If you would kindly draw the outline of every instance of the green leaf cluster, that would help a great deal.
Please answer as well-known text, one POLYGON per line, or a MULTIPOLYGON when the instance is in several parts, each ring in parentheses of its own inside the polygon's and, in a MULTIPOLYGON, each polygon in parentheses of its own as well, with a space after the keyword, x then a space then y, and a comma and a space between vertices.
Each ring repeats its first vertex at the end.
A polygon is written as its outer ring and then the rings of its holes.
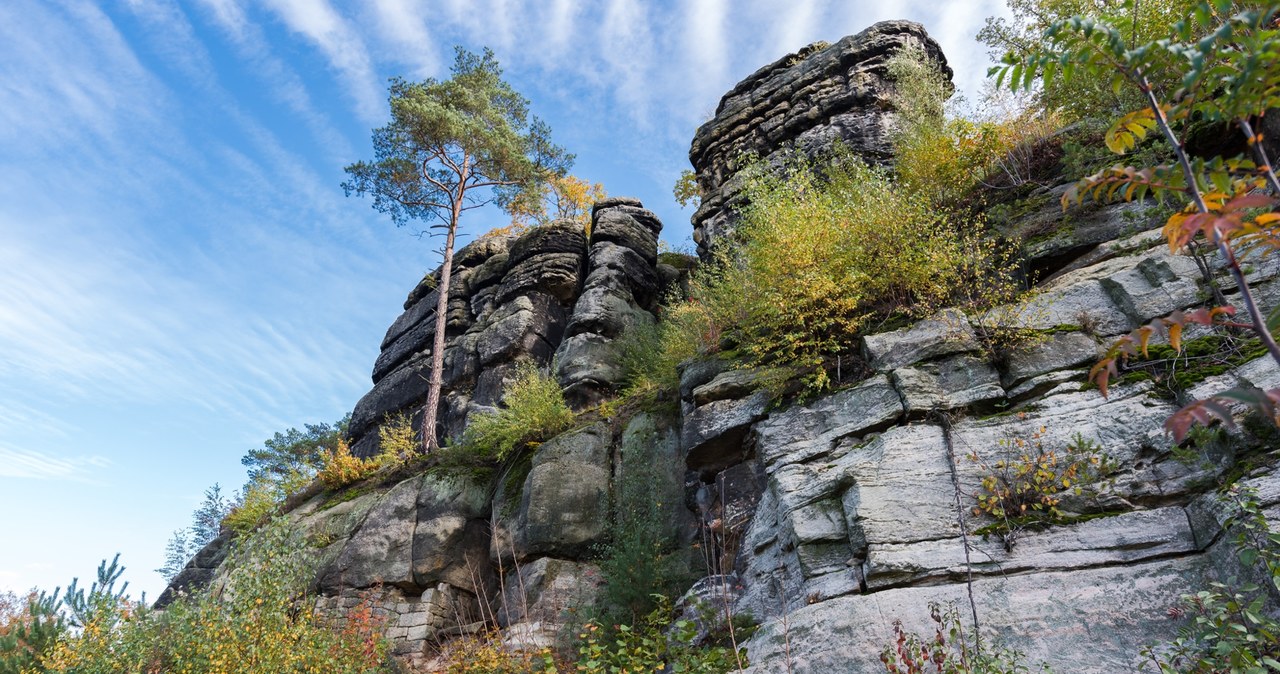
POLYGON ((335 450, 339 441, 346 433, 350 420, 350 413, 335 423, 304 424, 304 429, 290 428, 283 432, 277 432, 260 447, 249 450, 240 462, 248 469, 248 479, 251 484, 256 482, 285 480, 295 473, 314 473, 319 470, 325 453, 335 450))
POLYGON ((227 575, 214 590, 180 597, 160 613, 127 599, 115 585, 123 569, 114 564, 100 568, 99 579, 88 591, 68 591, 68 609, 79 629, 66 635, 43 661, 41 672, 76 674, 116 674, 120 672, 166 672, 174 674, 256 674, 261 672, 318 671, 352 674, 390 672, 380 621, 365 607, 357 607, 340 619, 318 615, 308 607, 307 587, 313 576, 316 559, 302 532, 294 530, 281 518, 240 543, 226 563, 227 575))
POLYGON ((574 157, 551 142, 549 126, 528 112, 528 101, 502 79, 502 72, 491 49, 476 55, 458 46, 450 79, 413 82, 393 77, 389 89, 390 123, 373 131, 374 161, 361 161, 345 167, 350 179, 342 184, 346 194, 372 195, 374 209, 389 214, 398 226, 415 219, 455 226, 459 212, 493 203, 514 210, 529 210, 529 200, 541 200, 543 183, 552 176, 564 177, 574 157))
POLYGON ((735 652, 730 648, 722 646, 700 647, 693 643, 697 630, 696 625, 686 620, 671 621, 672 607, 669 599, 659 596, 654 598, 655 608, 635 623, 619 625, 610 630, 596 623, 588 623, 578 634, 578 657, 575 671, 585 674, 610 674, 628 672, 668 672, 690 674, 725 674, 743 669, 747 664, 745 652, 735 652))
POLYGON ((1179 636, 1170 643, 1144 648, 1143 655, 1163 674, 1203 673, 1260 674, 1280 671, 1280 621, 1269 607, 1269 594, 1280 589, 1280 534, 1271 531, 1255 492, 1232 485, 1220 497, 1231 514, 1224 523, 1224 529, 1233 535, 1235 548, 1241 565, 1249 570, 1262 569, 1270 588, 1264 589, 1257 584, 1233 579, 1225 583, 1212 582, 1208 589, 1182 596, 1181 606, 1170 613, 1172 617, 1187 619, 1179 636))
POLYGON ((471 417, 460 444, 463 452, 485 460, 504 461, 526 447, 540 443, 571 427, 576 418, 565 402, 559 385, 551 375, 543 373, 533 361, 525 359, 517 364, 513 379, 504 391, 503 407, 495 411, 478 413, 471 417))

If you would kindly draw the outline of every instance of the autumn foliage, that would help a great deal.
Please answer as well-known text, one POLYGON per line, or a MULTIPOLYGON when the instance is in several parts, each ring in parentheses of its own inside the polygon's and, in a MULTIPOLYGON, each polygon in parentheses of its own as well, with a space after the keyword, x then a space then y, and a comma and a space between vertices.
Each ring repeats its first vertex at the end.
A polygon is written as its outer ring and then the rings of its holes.
MULTIPOLYGON (((1273 333, 1280 327, 1280 312, 1264 315, 1243 272, 1240 257, 1273 255, 1280 252, 1280 214, 1277 209, 1280 186, 1262 136, 1255 128, 1264 114, 1280 105, 1280 31, 1275 24, 1280 5, 1251 6, 1243 11, 1228 1, 1202 2, 1174 28, 1172 37, 1134 45, 1121 30, 1095 18, 1078 16, 1053 23, 1044 33, 1044 47, 1022 56, 1009 55, 1003 66, 991 70, 998 82, 1025 89, 1035 82, 1051 83, 1104 78, 1117 90, 1130 86, 1141 94, 1143 106, 1118 118, 1104 137, 1108 148, 1119 155, 1131 151, 1150 133, 1159 133, 1174 152, 1175 164, 1146 167, 1117 165, 1085 178, 1063 196, 1064 209, 1071 201, 1145 198, 1149 195, 1178 200, 1183 207, 1169 219, 1163 231, 1171 250, 1204 244, 1218 254, 1239 291, 1240 308, 1218 307, 1176 314, 1157 320, 1118 340, 1090 374, 1105 396, 1109 379, 1117 373, 1117 362, 1144 351, 1152 336, 1166 337, 1177 350, 1184 324, 1195 323, 1252 331, 1278 365, 1280 350, 1273 333), (1201 158, 1189 155, 1183 138, 1190 122, 1234 125, 1244 136, 1250 156, 1201 158), (1172 75, 1181 87, 1169 97, 1156 83, 1172 75)), ((1231 425, 1235 407, 1242 405, 1280 424, 1280 389, 1265 391, 1246 385, 1191 404, 1174 414, 1165 425, 1179 443, 1193 424, 1220 420, 1231 425)))

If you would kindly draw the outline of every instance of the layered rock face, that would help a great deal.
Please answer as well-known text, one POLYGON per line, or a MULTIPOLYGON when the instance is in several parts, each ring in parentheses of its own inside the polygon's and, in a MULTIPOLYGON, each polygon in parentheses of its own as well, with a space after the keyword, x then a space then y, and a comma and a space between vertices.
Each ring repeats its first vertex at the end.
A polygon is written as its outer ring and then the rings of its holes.
MULTIPOLYGON (((1113 385, 1108 398, 1085 384, 1088 368, 1117 336, 1169 312, 1203 303, 1207 277, 1191 257, 1170 253, 1149 215, 1124 205, 1069 212, 1047 204, 1060 187, 1046 187, 1009 229, 1023 238, 1030 261, 1047 272, 1033 300, 974 316, 950 309, 901 329, 851 338, 863 360, 837 391, 806 401, 777 400, 760 387, 756 374, 710 357, 682 364, 677 410, 587 417, 577 427, 538 446, 524 463, 492 477, 417 475, 369 488, 313 497, 287 515, 323 547, 316 579, 321 610, 342 613, 372 593, 399 655, 426 670, 435 645, 494 624, 511 647, 547 646, 601 599, 600 555, 627 489, 665 505, 661 544, 681 550, 699 579, 678 607, 695 620, 727 611, 761 625, 745 643, 752 674, 884 672, 879 653, 893 641, 893 624, 931 635, 930 603, 955 604, 970 627, 1062 672, 1135 672, 1144 646, 1171 639, 1187 621, 1169 616, 1180 595, 1250 571, 1242 568, 1212 489, 1227 474, 1258 490, 1267 517, 1280 522, 1280 477, 1273 445, 1252 435, 1226 435, 1201 445, 1197 461, 1180 461, 1161 425, 1178 406, 1241 384, 1280 387, 1280 368, 1251 351, 1198 370, 1192 361, 1113 385), (1016 536, 982 535, 996 520, 975 510, 985 477, 1028 445, 1066 456, 1069 447, 1090 446, 1109 457, 1104 475, 1057 494, 1066 523, 1019 530, 1016 536), (1007 328, 1040 329, 1042 339, 1002 353, 992 341, 1007 328)), ((469 415, 501 404, 502 383, 522 356, 552 366, 570 402, 582 409, 608 397, 622 376, 615 349, 633 327, 654 321, 655 298, 679 273, 656 261, 657 220, 636 201, 616 198, 595 206, 591 238, 569 223, 552 224, 517 237, 481 240, 460 251, 449 309, 444 432, 460 433, 469 415)), ((869 157, 884 158, 890 116, 863 87, 882 78, 884 58, 906 40, 917 40, 942 59, 919 25, 890 21, 830 47, 764 68, 726 95, 716 131, 701 129, 693 149, 722 198, 732 192, 734 142, 774 157, 799 141, 843 137, 869 157), (815 101, 804 121, 765 123, 789 112, 726 114, 729 109, 777 111, 784 91, 815 101)), ((435 300, 430 278, 413 291, 382 345, 371 390, 353 414, 352 435, 359 454, 375 452, 377 425, 386 413, 415 412, 423 399, 435 300)), ((1247 260, 1248 278, 1266 311, 1280 305, 1280 262, 1247 260)), ((193 584, 215 577, 225 539, 200 554, 184 574, 193 584)), ((1232 302, 1236 291, 1219 260, 1210 258, 1207 273, 1232 302)), ((704 217, 702 243, 722 229, 704 217)), ((1207 336, 1189 327, 1184 342, 1207 336)), ((724 210, 725 198, 703 207, 724 210)))
MULTIPOLYGON (((733 608, 762 620, 765 626, 748 643, 753 672, 882 672, 879 653, 893 639, 893 620, 927 634, 930 602, 956 604, 967 625, 973 611, 984 633, 1026 653, 1029 662, 1048 661, 1056 672, 1136 672, 1142 647, 1169 640, 1184 623, 1166 615, 1181 595, 1242 574, 1230 537, 1224 536, 1213 487, 1242 455, 1275 449, 1244 438, 1205 449, 1197 461, 1178 460, 1161 425, 1179 406, 1244 382, 1267 389, 1280 385, 1280 371, 1268 357, 1201 374, 1176 385, 1158 378, 1116 386, 1107 399, 1086 384, 1087 369, 1116 336, 1158 316, 1196 304, 1205 286, 1191 259, 1170 253, 1154 231, 1121 242, 1130 253, 1072 271, 1049 284, 1035 302, 971 319, 952 311, 897 331, 863 337, 861 347, 873 373, 851 387, 804 405, 742 419, 740 456, 760 477, 753 515, 723 534, 732 552, 733 608), (1114 464, 1106 479, 1061 493, 1061 508, 1079 521, 1023 531, 1008 539, 974 533, 997 520, 973 511, 993 466, 1042 447, 1064 458, 1070 446, 1096 446, 1114 464), (984 350, 984 336, 994 324, 1059 328, 1041 343, 1020 348, 995 365, 984 350), (1077 322, 1086 316, 1095 320, 1085 332, 1077 322)), ((1242 481, 1260 491, 1269 518, 1280 518, 1280 478, 1268 458, 1242 481)), ((1280 299, 1275 265, 1256 271, 1259 295, 1273 307, 1280 299)), ((749 396, 705 404, 754 410, 749 396)), ((684 438, 703 438, 698 419, 686 415, 684 438)), ((686 446, 691 458, 703 445, 686 446)))
MULTIPOLYGON (((614 356, 614 341, 634 324, 654 321, 652 311, 660 291, 660 278, 672 278, 672 271, 658 268, 656 241, 663 225, 635 199, 615 198, 594 205, 592 237, 589 242, 578 223, 562 221, 531 229, 521 236, 485 237, 459 250, 455 258, 447 315, 442 401, 439 423, 444 439, 460 435, 469 413, 494 409, 518 359, 531 358, 545 368, 556 358, 558 378, 578 408, 597 401, 622 377, 614 356)), ((370 457, 377 452, 377 428, 388 414, 411 414, 418 428, 429 373, 438 299, 438 270, 429 275, 409 294, 403 314, 389 327, 373 370, 374 388, 355 405, 350 426, 353 455, 370 457)))
POLYGON ((875 164, 891 157, 890 135, 894 125, 893 84, 887 79, 886 62, 906 45, 914 45, 937 62, 949 80, 951 73, 939 46, 919 24, 907 21, 885 21, 830 45, 816 43, 756 71, 722 98, 712 119, 697 129, 689 154, 703 196, 700 207, 693 217, 693 238, 700 252, 706 253, 714 241, 733 229, 734 209, 742 204, 743 177, 740 172, 751 161, 757 160, 776 166, 794 151, 808 157, 822 156, 838 142, 875 164))

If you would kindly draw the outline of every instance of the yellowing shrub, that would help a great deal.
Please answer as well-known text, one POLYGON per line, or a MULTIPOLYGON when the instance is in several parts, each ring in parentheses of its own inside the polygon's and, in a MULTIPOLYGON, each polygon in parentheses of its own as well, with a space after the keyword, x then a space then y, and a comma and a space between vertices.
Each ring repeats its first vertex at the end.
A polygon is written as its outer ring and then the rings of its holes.
POLYGON ((342 617, 320 616, 308 608, 307 588, 318 562, 304 535, 279 518, 241 542, 226 563, 225 590, 179 597, 162 612, 151 611, 112 591, 114 584, 95 584, 75 617, 82 629, 64 636, 42 664, 45 672, 72 674, 162 673, 171 674, 260 674, 266 672, 322 672, 336 674, 374 674, 394 671, 387 661, 389 645, 383 636, 383 620, 376 616, 368 599, 342 617))
POLYGON ((378 457, 360 458, 352 455, 346 441, 341 441, 335 450, 324 455, 323 464, 318 476, 328 489, 336 489, 368 477, 378 470, 383 464, 378 457))
MULTIPOLYGON (((876 318, 900 313, 911 317, 933 308, 951 293, 960 277, 962 246, 943 218, 925 203, 896 188, 886 173, 871 167, 846 152, 838 152, 830 164, 819 169, 798 162, 781 175, 761 172, 747 187, 750 205, 743 210, 732 252, 722 251, 717 268, 698 274, 691 285, 692 303, 708 339, 726 340, 744 364, 752 366, 782 366, 804 371, 810 387, 822 388, 829 384, 824 366, 827 360, 852 347, 852 337, 876 318)), ((714 350, 714 344, 702 344, 703 349, 714 350)))
POLYGON ((468 453, 487 459, 504 460, 526 445, 543 441, 569 428, 573 423, 574 415, 565 402, 560 388, 554 377, 542 373, 532 361, 522 360, 517 366, 514 380, 505 391, 504 401, 505 407, 495 412, 478 414, 470 418, 461 444, 468 453))

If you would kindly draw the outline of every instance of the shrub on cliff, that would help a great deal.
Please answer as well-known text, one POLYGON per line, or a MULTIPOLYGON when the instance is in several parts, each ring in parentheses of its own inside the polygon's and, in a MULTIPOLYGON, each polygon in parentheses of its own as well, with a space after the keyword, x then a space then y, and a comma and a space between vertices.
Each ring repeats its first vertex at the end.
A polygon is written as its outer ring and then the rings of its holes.
POLYGON ((894 103, 900 122, 892 138, 895 155, 894 168, 899 185, 939 208, 952 209, 964 206, 966 211, 980 210, 974 194, 982 189, 1020 193, 1017 188, 1032 187, 1055 174, 1061 153, 1055 134, 1066 124, 1056 111, 1040 111, 995 90, 984 97, 980 111, 963 115, 948 107, 953 88, 935 63, 919 48, 905 47, 887 62, 888 75, 894 82, 894 103))
POLYGON ((230 558, 225 586, 217 592, 181 597, 160 614, 127 599, 116 585, 122 568, 104 565, 90 591, 68 592, 67 604, 79 630, 63 638, 42 664, 46 672, 85 674, 147 672, 226 674, 273 672, 326 672, 356 674, 390 671, 385 665, 387 649, 379 622, 366 607, 356 607, 342 620, 330 620, 311 611, 305 592, 314 570, 314 554, 301 531, 292 530, 284 520, 279 520, 248 539, 230 558))
POLYGON ((713 351, 723 342, 747 366, 787 366, 803 371, 811 388, 827 386, 826 362, 851 347, 850 337, 892 315, 916 316, 935 307, 952 293, 961 276, 964 251, 952 228, 929 204, 899 189, 885 172, 870 166, 842 149, 820 167, 796 161, 783 171, 759 171, 746 187, 749 204, 742 212, 734 246, 719 252, 719 264, 693 277, 689 304, 674 310, 698 315, 701 328, 688 336, 701 341, 700 348, 713 351))
POLYGON ((542 373, 531 360, 521 360, 517 366, 514 379, 506 389, 503 400, 505 407, 493 412, 477 414, 470 419, 461 443, 465 452, 483 458, 503 461, 525 446, 546 440, 570 427, 575 417, 565 402, 558 383, 552 376, 542 373))

